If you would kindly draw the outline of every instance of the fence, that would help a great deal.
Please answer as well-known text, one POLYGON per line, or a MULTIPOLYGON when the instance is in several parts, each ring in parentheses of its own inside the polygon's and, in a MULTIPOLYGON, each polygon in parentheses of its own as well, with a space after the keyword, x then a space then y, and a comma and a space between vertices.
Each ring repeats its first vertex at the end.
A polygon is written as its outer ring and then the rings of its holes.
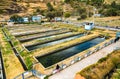
POLYGON ((85 58, 90 55, 105 47, 115 42, 113 41, 116 39, 111 39, 111 40, 106 42, 103 44, 98 46, 92 50, 88 50, 85 54, 81 56, 77 56, 70 61, 69 64, 63 64, 65 63, 59 64, 60 68, 58 69, 54 69, 51 74, 54 74, 60 71, 73 64, 79 61, 84 58, 85 58))
POLYGON ((34 70, 29 70, 31 71, 27 71, 15 77, 14 79, 26 79, 33 76, 38 78, 39 79, 45 79, 43 78, 47 76, 43 74, 40 74, 38 71, 34 70))

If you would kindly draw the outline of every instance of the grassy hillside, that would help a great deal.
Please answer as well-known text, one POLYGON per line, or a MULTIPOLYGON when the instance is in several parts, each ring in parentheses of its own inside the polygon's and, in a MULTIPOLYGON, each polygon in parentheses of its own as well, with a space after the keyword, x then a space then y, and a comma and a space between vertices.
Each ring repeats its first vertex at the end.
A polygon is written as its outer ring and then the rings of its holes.
POLYGON ((26 10, 26 8, 24 6, 20 5, 13 1, 9 0, 3 0, 5 1, 1 1, 0 4, 0 14, 5 14, 6 12, 6 14, 19 13, 22 11, 26 10))
POLYGON ((120 4, 120 0, 105 0, 106 3, 110 4, 114 1, 116 1, 116 3, 120 4))
POLYGON ((46 7, 46 3, 50 2, 53 3, 53 2, 57 4, 58 3, 62 0, 58 0, 54 2, 54 0, 42 0, 44 1, 40 0, 42 1, 38 0, 28 0, 30 1, 25 0, 18 2, 11 0, 1 0, 0 3, 0 14, 6 13, 9 14, 17 13, 21 13, 24 12, 22 13, 29 11, 29 14, 32 10, 32 12, 37 8, 44 9, 48 8, 46 7))
MULTIPOLYGON (((67 4, 64 3, 64 0, 22 0, 17 2, 12 0, 1 0, 0 3, 0 15, 3 14, 9 15, 17 13, 20 15, 25 16, 23 15, 27 16, 25 15, 31 15, 35 14, 36 10, 38 9, 42 10, 47 13, 49 11, 46 11, 47 7, 46 5, 49 1, 51 3, 56 10, 63 9, 64 12, 70 12, 71 14, 77 16, 74 14, 79 14, 77 15, 81 14, 82 15, 84 13, 84 15, 87 15, 83 12, 81 13, 77 13, 76 11, 80 10, 79 7, 80 9, 81 7, 81 11, 82 9, 86 9, 87 10, 82 10, 87 12, 87 14, 89 10, 90 13, 89 14, 94 14, 92 13, 93 11, 93 6, 89 5, 85 5, 87 4, 83 2, 78 2, 74 0, 74 2, 73 0, 71 4, 71 2, 67 4)), ((113 2, 113 1, 117 1, 115 2, 120 3, 120 0, 105 0, 105 3, 109 4, 113 2)))

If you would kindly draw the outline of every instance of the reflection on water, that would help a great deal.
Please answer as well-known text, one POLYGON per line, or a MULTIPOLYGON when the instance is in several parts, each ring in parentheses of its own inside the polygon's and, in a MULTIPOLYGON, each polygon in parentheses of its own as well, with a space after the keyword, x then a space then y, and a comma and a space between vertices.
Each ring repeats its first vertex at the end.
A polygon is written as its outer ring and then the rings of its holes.
POLYGON ((86 42, 84 42, 75 46, 69 48, 58 52, 54 53, 41 57, 39 57, 37 58, 39 62, 41 62, 44 67, 48 67, 52 65, 65 59, 72 56, 85 50, 98 44, 104 41, 106 39, 96 38, 91 40, 90 40, 86 42))
POLYGON ((74 36, 66 38, 65 38, 51 42, 47 43, 34 46, 26 47, 29 51, 39 48, 42 48, 48 46, 53 45, 67 41, 77 38, 81 37, 82 36, 84 35, 82 34, 74 36))

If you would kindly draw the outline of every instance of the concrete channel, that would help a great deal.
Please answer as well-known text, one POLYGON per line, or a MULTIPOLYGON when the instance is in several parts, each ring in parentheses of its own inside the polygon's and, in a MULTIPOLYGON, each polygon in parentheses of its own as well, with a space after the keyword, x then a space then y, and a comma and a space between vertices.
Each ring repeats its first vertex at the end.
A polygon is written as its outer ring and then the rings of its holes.
POLYGON ((84 34, 77 34, 75 35, 64 37, 57 39, 49 41, 43 42, 45 43, 40 43, 28 46, 25 47, 30 51, 33 50, 40 48, 43 48, 44 47, 53 45, 58 44, 63 42, 72 40, 80 37, 84 36, 84 34))
POLYGON ((55 33, 57 32, 55 32, 46 34, 44 33, 46 35, 40 35, 42 34, 31 36, 24 38, 26 37, 22 38, 18 38, 18 40, 21 42, 25 42, 39 38, 48 37, 49 36, 61 34, 67 33, 72 31, 62 31, 60 32, 55 33))
POLYGON ((1 48, 0 51, 0 79, 6 79, 6 76, 4 66, 2 55, 1 48))
MULTIPOLYGON (((11 40, 8 40, 8 41, 10 44, 16 56, 19 60, 24 70, 28 70, 24 62, 21 57, 17 51, 17 50, 13 45, 11 40)), ((8 37, 5 31, 2 29, 3 32, 6 38, 8 39, 8 37)))
POLYGON ((56 31, 61 30, 66 30, 64 29, 50 29, 52 30, 42 31, 33 31, 21 33, 13 34, 14 36, 18 37, 23 36, 36 34, 48 32, 56 31))
MULTIPOLYGON (((45 37, 39 39, 33 40, 38 42, 30 44, 26 45, 23 46, 27 47, 34 46, 47 43, 59 40, 64 39, 68 39, 66 38, 73 37, 79 35, 81 35, 81 33, 77 33, 75 34, 71 32, 69 32, 67 33, 56 35, 45 37), (39 42, 40 39, 41 42, 39 42), (57 39, 56 37, 57 36, 57 39), (44 38, 45 38, 45 39, 44 40, 44 38)), ((30 42, 31 42, 31 41, 30 40, 30 42)))

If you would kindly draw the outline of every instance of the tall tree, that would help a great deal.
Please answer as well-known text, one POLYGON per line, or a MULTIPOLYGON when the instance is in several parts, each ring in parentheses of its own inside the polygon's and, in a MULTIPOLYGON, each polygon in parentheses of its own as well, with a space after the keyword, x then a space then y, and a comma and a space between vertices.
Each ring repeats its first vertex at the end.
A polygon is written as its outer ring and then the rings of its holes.
POLYGON ((10 18, 10 20, 14 22, 19 23, 23 22, 23 18, 21 16, 17 15, 12 15, 10 18))
POLYGON ((116 8, 116 2, 114 0, 111 4, 112 7, 115 8, 116 8))
POLYGON ((52 3, 47 3, 48 12, 49 11, 53 11, 54 9, 52 5, 50 4, 52 3))
POLYGON ((54 11, 50 12, 51 11, 47 12, 46 17, 49 18, 49 21, 53 19, 55 16, 55 12, 54 11))
POLYGON ((65 3, 68 3, 72 0, 64 0, 65 3))

